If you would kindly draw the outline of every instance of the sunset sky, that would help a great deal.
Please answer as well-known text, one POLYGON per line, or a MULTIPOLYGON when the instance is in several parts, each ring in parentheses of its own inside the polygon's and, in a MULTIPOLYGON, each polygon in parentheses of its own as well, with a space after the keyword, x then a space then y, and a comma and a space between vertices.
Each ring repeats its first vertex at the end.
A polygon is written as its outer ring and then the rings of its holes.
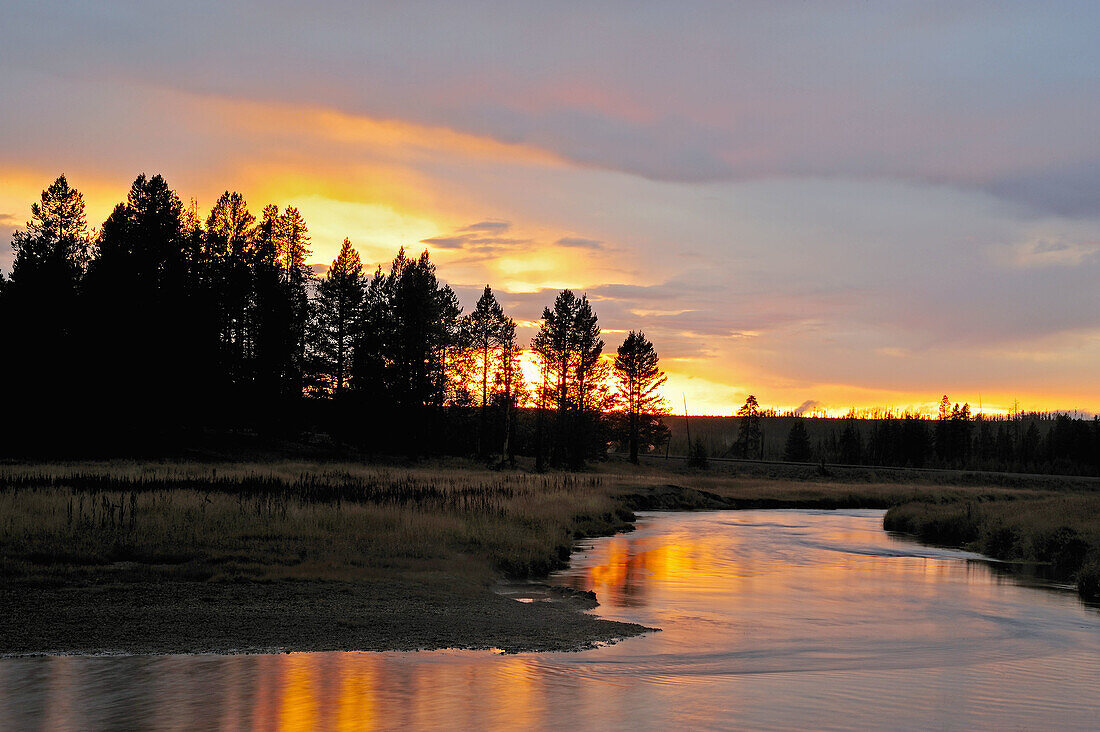
MULTIPOLYGON (((28 218, 30 202, 62 171, 86 195, 90 224, 99 225, 139 172, 162 173, 185 201, 194 197, 205 212, 224 189, 241 191, 255 214, 267 203, 298 206, 310 226, 316 263, 329 263, 347 235, 373 269, 403 245, 417 252, 426 247, 468 310, 488 282, 529 339, 543 307, 564 286, 589 294, 612 349, 629 329, 642 329, 654 340, 670 378, 665 392, 679 407, 683 392, 693 413, 730 414, 749 393, 777 408, 932 407, 944 393, 987 409, 1100 409, 1100 3, 814 2, 293 2, 34 2, 4 2, 0 51, 0 242, 28 218)), ((2 245, 0 268, 10 271, 11 253, 2 245)))

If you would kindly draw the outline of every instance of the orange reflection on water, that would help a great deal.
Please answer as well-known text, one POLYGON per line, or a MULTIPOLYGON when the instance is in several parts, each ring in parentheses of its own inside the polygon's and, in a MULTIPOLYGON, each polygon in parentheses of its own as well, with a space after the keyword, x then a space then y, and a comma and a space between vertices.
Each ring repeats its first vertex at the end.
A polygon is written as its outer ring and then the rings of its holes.
POLYGON ((714 566, 712 546, 702 537, 680 536, 671 542, 629 535, 621 535, 602 540, 598 547, 591 548, 590 563, 581 573, 570 578, 570 584, 579 589, 594 591, 602 604, 619 607, 637 607, 645 604, 656 583, 667 584, 691 577, 707 576, 714 573, 725 574, 714 566))

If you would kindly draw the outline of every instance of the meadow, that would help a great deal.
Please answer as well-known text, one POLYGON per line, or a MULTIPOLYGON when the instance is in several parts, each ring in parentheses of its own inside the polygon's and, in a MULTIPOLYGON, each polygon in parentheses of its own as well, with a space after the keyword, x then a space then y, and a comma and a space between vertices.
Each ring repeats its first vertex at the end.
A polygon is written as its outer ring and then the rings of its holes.
POLYGON ((82 577, 118 573, 208 580, 257 579, 356 579, 387 571, 429 575, 443 568, 480 581, 490 582, 498 571, 514 577, 546 573, 567 555, 575 536, 622 529, 633 516, 612 498, 611 482, 600 475, 531 474, 431 468, 398 469, 357 465, 285 462, 276 464, 166 464, 110 463, 19 467, 0 470, 0 545, 3 575, 10 579, 50 575, 82 577))

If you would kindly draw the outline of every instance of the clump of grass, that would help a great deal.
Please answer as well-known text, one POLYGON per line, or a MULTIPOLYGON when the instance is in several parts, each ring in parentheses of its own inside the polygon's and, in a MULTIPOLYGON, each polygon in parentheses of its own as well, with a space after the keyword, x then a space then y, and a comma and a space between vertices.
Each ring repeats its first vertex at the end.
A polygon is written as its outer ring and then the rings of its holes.
POLYGON ((1100 561, 1092 561, 1085 565, 1080 571, 1077 578, 1079 592, 1084 599, 1094 602, 1100 601, 1100 561))

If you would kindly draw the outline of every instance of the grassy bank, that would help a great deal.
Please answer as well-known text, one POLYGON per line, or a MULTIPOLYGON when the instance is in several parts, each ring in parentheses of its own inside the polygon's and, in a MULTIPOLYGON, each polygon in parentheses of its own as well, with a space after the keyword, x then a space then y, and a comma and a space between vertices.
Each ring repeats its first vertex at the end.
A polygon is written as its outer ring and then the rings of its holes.
POLYGON ((552 603, 518 604, 491 590, 501 576, 543 575, 564 562, 576 537, 626 528, 633 516, 614 499, 603 476, 505 474, 473 469, 416 469, 294 462, 273 464, 150 464, 116 463, 6 467, 0 475, 0 653, 79 651, 175 652, 284 649, 305 650, 357 649, 372 650, 460 647, 518 650, 565 650, 645 632, 639 625, 606 621, 580 612, 591 600, 567 597, 552 603))
POLYGON ((12 468, 0 471, 0 546, 3 576, 10 579, 145 572, 155 576, 195 579, 355 579, 388 570, 427 574, 445 570, 487 582, 499 571, 512 576, 545 574, 567 556, 576 536, 619 531, 634 517, 613 498, 609 480, 600 475, 534 475, 467 470, 377 468, 359 465, 286 463, 277 465, 113 464, 12 468))
POLYGON ((954 500, 947 502, 918 501, 895 506, 886 513, 884 528, 913 534, 927 542, 962 546, 1001 560, 1039 563, 1047 566, 1056 579, 1075 582, 1081 595, 1087 600, 1100 600, 1100 494, 1064 494, 1039 497, 1017 497, 1013 500, 954 500))

